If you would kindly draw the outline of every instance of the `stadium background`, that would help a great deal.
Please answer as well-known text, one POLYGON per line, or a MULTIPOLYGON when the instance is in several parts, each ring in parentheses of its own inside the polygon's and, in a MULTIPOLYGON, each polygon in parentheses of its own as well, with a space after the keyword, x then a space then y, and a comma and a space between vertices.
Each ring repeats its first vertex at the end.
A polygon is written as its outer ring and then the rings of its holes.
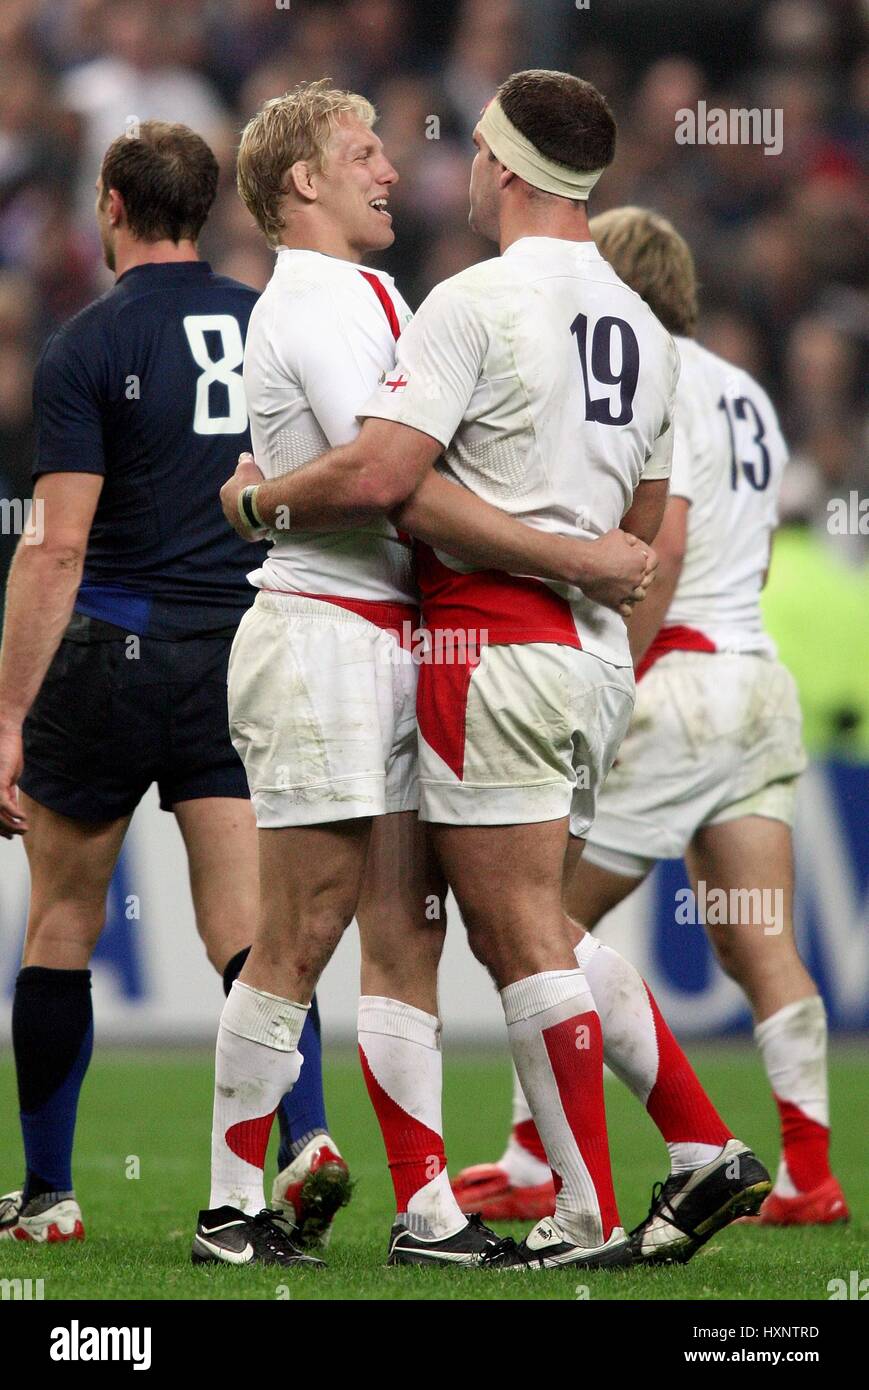
MULTIPOLYGON (((534 65, 568 68, 602 87, 621 127, 617 160, 594 197, 595 210, 627 202, 651 205, 673 218, 695 248, 702 287, 701 341, 757 375, 777 402, 793 456, 783 496, 783 519, 765 604, 771 628, 800 685, 813 764, 802 789, 797 830, 798 930, 809 964, 819 977, 836 1028, 869 1027, 869 937, 867 931, 869 784, 869 514, 860 533, 859 500, 867 495, 865 381, 867 335, 866 146, 869 73, 860 0, 590 0, 586 9, 570 0, 333 0, 4 0, 0 7, 0 502, 27 499, 32 436, 29 381, 46 333, 107 287, 92 215, 93 183, 104 147, 135 118, 183 120, 209 138, 221 160, 223 184, 201 248, 217 269, 261 288, 272 260, 234 191, 233 152, 242 124, 264 98, 322 74, 373 97, 381 114, 379 131, 402 178, 392 198, 399 239, 383 262, 415 306, 434 283, 492 252, 466 228, 469 137, 481 105, 508 71, 534 65), (677 145, 674 112, 702 101, 710 108, 759 107, 783 111, 783 151, 768 156, 759 145, 677 145)), ((100 1037, 210 1040, 222 995, 196 938, 177 830, 151 799, 138 814, 112 892, 108 928, 94 963, 100 1037)), ((644 969, 677 1031, 691 1036, 745 1029, 749 1018, 737 991, 710 963, 701 928, 674 920, 682 867, 672 863, 606 926, 607 937, 644 969)), ((448 1037, 501 1036, 498 999, 467 951, 454 911, 441 993, 448 1037)), ((27 883, 22 846, 0 844, 0 1036, 8 1036, 9 1004, 26 912, 27 883)), ((349 1036, 355 1028, 357 946, 350 932, 323 984, 321 996, 328 1034, 349 1036)), ((0 574, 4 575, 16 538, 7 507, 0 536, 0 574)))

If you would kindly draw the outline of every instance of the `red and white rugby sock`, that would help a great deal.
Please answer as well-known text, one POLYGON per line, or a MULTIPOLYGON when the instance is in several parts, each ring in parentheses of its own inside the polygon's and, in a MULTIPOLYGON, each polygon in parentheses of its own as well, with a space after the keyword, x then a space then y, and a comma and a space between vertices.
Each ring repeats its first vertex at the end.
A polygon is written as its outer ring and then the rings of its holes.
POLYGON ((641 1101, 667 1144, 673 1174, 685 1172, 711 1161, 733 1136, 713 1106, 687 1058, 664 1019, 650 990, 634 966, 617 952, 586 933, 575 949, 578 964, 584 969, 602 1021, 605 1062, 641 1101))
POLYGON ((826 1055, 827 1025, 825 1007, 819 995, 813 995, 785 1006, 755 1027, 754 1033, 780 1114, 782 1139, 782 1152, 773 1192, 783 1197, 792 1197, 815 1188, 829 1177, 829 1115, 826 1055))
POLYGON ((511 1052, 549 1162, 556 1191, 555 1221, 570 1239, 586 1248, 602 1245, 620 1223, 612 1184, 603 1091, 603 1053, 600 1022, 588 984, 580 970, 542 972, 509 985, 501 991, 511 1052))
POLYGON ((468 1223, 453 1194, 449 1180, 442 1131, 442 1057, 440 1047, 440 1023, 437 1018, 403 1002, 386 997, 361 996, 358 1013, 358 1037, 360 1058, 367 1089, 379 1122, 395 1192, 396 1212, 416 1234, 440 1239, 456 1233, 468 1223))
POLYGON ((303 1060, 297 1046, 309 1008, 235 981, 225 1003, 219 1025, 216 1053, 210 1208, 227 1205, 252 1215, 266 1207, 263 1185, 263 1167, 274 1115, 282 1097, 292 1089, 299 1077, 303 1060))
MULTIPOLYGON (((576 961, 586 976, 600 1017, 605 1062, 642 1102, 667 1144, 673 1173, 681 1173, 700 1166, 715 1158, 732 1135, 715 1110, 686 1057, 663 1018, 650 991, 635 968, 618 953, 586 933, 575 949, 576 961)), ((512 1172, 519 1167, 514 1145, 532 1151, 520 1093, 514 1092, 514 1121, 511 1145, 500 1163, 507 1169, 515 1186, 519 1185, 512 1172)), ((533 1171, 525 1164, 526 1174, 533 1171)))

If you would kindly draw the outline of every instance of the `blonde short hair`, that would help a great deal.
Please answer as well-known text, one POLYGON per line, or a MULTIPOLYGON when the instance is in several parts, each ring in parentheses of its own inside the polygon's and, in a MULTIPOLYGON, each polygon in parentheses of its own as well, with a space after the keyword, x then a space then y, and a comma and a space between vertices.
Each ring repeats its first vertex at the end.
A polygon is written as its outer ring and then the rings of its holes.
POLYGON ((692 253, 687 243, 668 220, 653 211, 626 205, 600 214, 589 220, 590 232, 601 254, 612 266, 621 279, 642 297, 669 332, 692 337, 698 316, 696 272, 692 253))
POLYGON ((337 121, 344 115, 353 115, 370 127, 376 120, 376 110, 365 97, 331 87, 329 78, 310 83, 303 83, 282 96, 267 100, 243 130, 237 161, 237 183, 239 194, 271 245, 278 246, 284 224, 280 205, 288 192, 287 175, 294 162, 305 161, 318 171, 322 169, 327 146, 337 121))

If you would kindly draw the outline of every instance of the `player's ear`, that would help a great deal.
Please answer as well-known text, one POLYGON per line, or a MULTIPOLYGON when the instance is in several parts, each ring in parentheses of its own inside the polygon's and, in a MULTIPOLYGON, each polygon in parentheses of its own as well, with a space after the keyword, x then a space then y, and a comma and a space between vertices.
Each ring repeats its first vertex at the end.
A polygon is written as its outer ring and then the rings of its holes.
POLYGON ((108 218, 110 226, 116 227, 124 223, 126 212, 123 197, 115 188, 109 188, 107 198, 107 206, 108 218))
POLYGON ((516 176, 514 172, 506 168, 502 168, 499 178, 499 189, 503 189, 507 187, 510 182, 514 180, 516 176))
POLYGON ((307 161, 296 161, 290 168, 289 172, 292 189, 301 197, 308 201, 316 200, 317 192, 313 183, 311 169, 307 161))

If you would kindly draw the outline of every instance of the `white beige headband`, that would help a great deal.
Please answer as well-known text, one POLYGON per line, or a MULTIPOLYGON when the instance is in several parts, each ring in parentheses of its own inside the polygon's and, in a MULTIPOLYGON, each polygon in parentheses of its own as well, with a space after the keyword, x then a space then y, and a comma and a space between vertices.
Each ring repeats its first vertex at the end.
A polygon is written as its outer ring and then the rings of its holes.
POLYGON ((591 171, 575 171, 544 156, 536 148, 512 123, 504 113, 497 96, 487 106, 479 122, 479 130, 495 157, 508 169, 538 189, 573 200, 585 201, 603 172, 603 168, 591 171))

